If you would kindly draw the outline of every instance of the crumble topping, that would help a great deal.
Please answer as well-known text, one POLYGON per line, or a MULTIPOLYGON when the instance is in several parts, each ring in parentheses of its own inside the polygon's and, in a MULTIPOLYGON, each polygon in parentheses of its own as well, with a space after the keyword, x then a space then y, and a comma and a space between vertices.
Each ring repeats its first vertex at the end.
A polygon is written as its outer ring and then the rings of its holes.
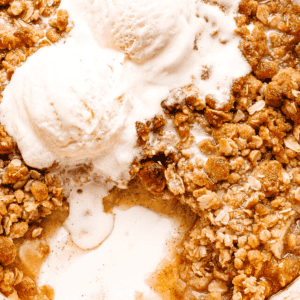
POLYGON ((3 146, 3 152, 6 153, 7 157, 2 156, 0 161, 1 167, 0 171, 1 175, 0 200, 0 217, 1 223, 0 230, 1 234, 0 239, 0 291, 7 296, 17 292, 20 299, 52 299, 43 294, 43 288, 38 288, 34 280, 38 273, 41 264, 49 253, 49 247, 43 239, 43 228, 40 224, 43 219, 54 211, 67 211, 68 207, 59 178, 48 173, 37 171, 26 166, 22 160, 13 142, 9 151, 7 148, 7 144, 3 146), (29 298, 38 295, 40 295, 40 298, 29 298), (39 258, 40 262, 36 265, 39 258))
POLYGON ((32 0, 28 1, 8 0, 0 1, 0 52, 1 56, 0 67, 0 93, 2 93, 12 76, 16 68, 24 63, 26 59, 41 48, 57 42, 66 36, 71 30, 73 26, 69 26, 68 13, 66 10, 58 9, 60 4, 60 0, 32 0))
MULTIPOLYGON (((59 178, 43 171, 32 169, 25 165, 16 146, 11 137, 9 137, 1 125, 0 130, 0 183, 0 235, 0 292, 11 299, 34 300, 32 299, 45 300, 55 299, 53 289, 47 286, 38 287, 35 281, 42 263, 49 253, 49 247, 43 239, 43 228, 40 223, 43 219, 54 211, 67 211, 68 207, 62 186, 59 178)), ((12 76, 16 68, 20 66, 34 53, 41 47, 49 46, 65 37, 72 28, 69 24, 67 11, 59 9, 60 0, 38 0, 32 1, 0 0, 0 93, 2 93, 12 76)))
POLYGON ((224 108, 217 108, 209 95, 205 99, 199 99, 196 89, 189 87, 182 90, 181 101, 163 102, 167 122, 175 125, 175 131, 166 131, 162 128, 159 133, 154 133, 154 142, 144 139, 144 158, 165 161, 167 187, 181 202, 189 206, 199 217, 191 231, 178 249, 180 262, 173 267, 178 278, 174 287, 177 292, 175 299, 194 299, 217 300, 223 299, 244 300, 261 300, 266 299, 291 283, 299 274, 300 269, 299 252, 298 222, 300 191, 300 163, 299 126, 300 122, 299 79, 300 74, 299 53, 300 9, 290 1, 271 1, 261 4, 256 1, 241 1, 236 31, 243 39, 239 46, 252 68, 253 73, 234 81, 232 89, 232 98, 224 108), (209 138, 196 143, 197 136, 194 129, 200 125, 209 138), (254 24, 252 31, 248 30, 250 22, 254 24))

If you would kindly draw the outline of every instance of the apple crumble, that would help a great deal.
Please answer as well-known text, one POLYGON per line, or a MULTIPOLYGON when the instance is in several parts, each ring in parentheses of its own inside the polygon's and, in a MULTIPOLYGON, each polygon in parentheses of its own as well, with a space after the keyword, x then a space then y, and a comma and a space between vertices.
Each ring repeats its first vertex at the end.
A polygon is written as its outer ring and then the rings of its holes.
MULTIPOLYGON (((174 90, 162 104, 164 115, 157 116, 145 123, 136 121, 137 145, 143 149, 143 157, 133 162, 130 174, 135 182, 154 195, 172 203, 165 208, 174 210, 178 206, 193 222, 193 226, 176 250, 177 255, 172 264, 154 273, 154 289, 168 299, 201 300, 265 300, 289 284, 300 274, 300 240, 299 236, 300 188, 300 7, 289 0, 276 0, 265 2, 241 0, 239 8, 239 14, 236 18, 237 28, 235 32, 243 38, 239 47, 252 69, 251 74, 233 81, 229 102, 220 107, 212 94, 201 99, 197 87, 189 86, 174 90), (205 139, 197 140, 197 131, 205 135, 205 139)), ((50 250, 43 238, 42 220, 54 211, 67 211, 68 207, 60 179, 44 171, 38 171, 25 165, 14 142, 0 127, 0 171, 1 175, 0 198, 0 291, 13 299, 30 300, 37 299, 45 300, 54 298, 52 289, 47 286, 37 287, 35 280, 40 267, 50 250)), ((69 24, 67 11, 59 9, 60 0, 38 0, 32 1, 0 0, 0 93, 4 90, 16 68, 40 48, 58 42, 73 28, 69 24)), ((115 190, 111 194, 111 203, 107 202, 106 211, 111 211, 113 205, 120 205, 123 193, 115 190), (119 197, 117 202, 114 195, 119 197)), ((203 80, 210 77, 209 69, 204 69, 203 80)), ((141 200, 133 199, 134 204, 142 204, 141 200)))
MULTIPOLYGON (((252 68, 252 74, 234 81, 230 101, 220 109, 211 95, 201 99, 196 88, 192 86, 176 91, 163 104, 166 120, 157 128, 154 120, 145 124, 137 124, 139 143, 144 149, 144 161, 134 165, 132 170, 145 188, 152 192, 160 192, 164 185, 183 203, 189 206, 199 216, 194 226, 178 250, 179 262, 170 275, 169 266, 158 274, 158 286, 166 281, 163 274, 176 281, 169 293, 174 299, 237 300, 262 300, 268 298, 292 282, 300 273, 299 248, 300 178, 300 66, 299 55, 300 7, 292 2, 279 0, 262 3, 255 1, 241 1, 239 9, 240 15, 236 18, 237 26, 236 33, 243 38, 240 48, 252 68), (194 133, 199 124, 208 138, 197 143, 194 133), (172 121, 177 132, 164 131, 163 124, 172 121), (199 152, 207 156, 206 161, 201 158, 199 152)), ((163 120, 162 116, 155 118, 163 120)))

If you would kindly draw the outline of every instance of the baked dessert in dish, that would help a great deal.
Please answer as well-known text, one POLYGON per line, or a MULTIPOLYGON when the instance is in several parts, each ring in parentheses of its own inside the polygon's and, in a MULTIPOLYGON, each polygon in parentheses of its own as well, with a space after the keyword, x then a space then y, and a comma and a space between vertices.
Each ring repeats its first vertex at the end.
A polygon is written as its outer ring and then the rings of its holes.
POLYGON ((300 4, 296 0, 242 1, 167 0, 163 1, 129 0, 98 1, 66 0, 0 1, 0 89, 1 93, 0 116, 1 191, 0 202, 1 225, 0 248, 0 292, 10 299, 33 300, 55 299, 55 288, 40 283, 40 271, 51 256, 51 236, 64 224, 77 251, 88 253, 105 246, 116 231, 119 216, 114 209, 143 206, 177 221, 177 235, 169 243, 170 252, 147 279, 147 283, 152 289, 152 297, 143 291, 121 295, 103 291, 95 296, 74 295, 88 299, 132 299, 236 300, 295 299, 299 297, 297 277, 300 271, 299 251, 300 175, 300 4))

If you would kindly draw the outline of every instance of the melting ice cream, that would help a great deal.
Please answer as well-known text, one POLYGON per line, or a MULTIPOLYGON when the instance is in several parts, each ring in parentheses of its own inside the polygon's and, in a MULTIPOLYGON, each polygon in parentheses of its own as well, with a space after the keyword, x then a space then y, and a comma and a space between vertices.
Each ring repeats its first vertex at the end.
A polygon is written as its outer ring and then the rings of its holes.
POLYGON ((12 83, 5 91, 2 105, 3 119, 8 131, 14 133, 14 138, 18 141, 18 145, 27 164, 40 169, 50 167, 56 161, 61 161, 67 158, 78 159, 89 159, 101 155, 109 150, 118 142, 118 138, 122 133, 125 121, 130 111, 131 103, 127 97, 117 93, 120 89, 120 78, 122 67, 123 56, 112 51, 102 50, 81 46, 73 47, 72 42, 67 44, 55 47, 41 49, 36 56, 31 57, 13 78, 12 83), (14 119, 18 120, 15 122, 8 121, 14 119))
MULTIPOLYGON (((46 168, 57 162, 60 168, 75 166, 80 163, 91 163, 94 168, 92 172, 103 180, 100 195, 95 186, 88 184, 86 188, 91 199, 85 203, 93 203, 96 197, 100 201, 114 184, 124 187, 130 178, 128 170, 131 162, 139 153, 135 146, 136 140, 135 121, 144 121, 162 113, 160 103, 168 97, 171 90, 179 89, 192 84, 199 88, 199 96, 213 94, 219 106, 228 100, 233 79, 247 74, 251 70, 238 48, 239 38, 233 34, 234 24, 233 16, 237 13, 237 1, 229 4, 225 0, 225 13, 215 6, 198 1, 184 0, 149 1, 143 0, 86 1, 82 0, 71 1, 64 0, 61 7, 66 6, 75 25, 66 43, 39 50, 22 67, 18 69, 4 92, 1 107, 1 121, 7 131, 17 142, 26 163, 30 166, 38 168, 46 168), (209 76, 203 79, 202 72, 208 69, 209 76)), ((78 216, 76 212, 84 207, 85 198, 71 192, 69 200, 71 214, 67 224, 74 241, 83 248, 91 248, 101 244, 113 227, 113 216, 108 217, 107 227, 100 226, 103 234, 95 231, 87 232, 90 222, 89 218, 83 218, 80 223, 81 228, 72 225, 78 216)), ((105 217, 100 204, 98 218, 105 217)))
MULTIPOLYGON (((90 23, 95 37, 99 44, 118 50, 128 55, 131 60, 137 63, 143 63, 153 58, 158 55, 171 43, 173 39, 177 39, 181 32, 187 33, 191 33, 191 24, 196 17, 193 13, 194 11, 193 2, 185 0, 183 1, 175 0, 155 1, 139 0, 127 1, 119 0, 107 1, 100 0, 96 1, 85 1, 84 12, 89 17, 90 23)), ((181 46, 186 47, 183 42, 181 46)), ((82 1, 76 1, 75 2, 82 3, 82 1)))

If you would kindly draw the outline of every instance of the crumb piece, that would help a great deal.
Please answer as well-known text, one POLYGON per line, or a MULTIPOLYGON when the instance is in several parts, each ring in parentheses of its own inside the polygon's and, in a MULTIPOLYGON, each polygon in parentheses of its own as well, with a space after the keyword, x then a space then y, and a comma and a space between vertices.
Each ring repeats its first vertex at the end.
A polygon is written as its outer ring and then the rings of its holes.
POLYGON ((15 286, 16 289, 18 293, 18 295, 21 299, 28 300, 37 295, 38 289, 37 291, 37 287, 35 283, 30 277, 26 276, 25 276, 19 284, 15 286))
POLYGON ((55 43, 59 41, 60 39, 60 34, 55 30, 57 29, 51 28, 53 29, 48 29, 46 33, 47 38, 48 38, 51 43, 55 43))
POLYGON ((284 142, 286 146, 287 147, 292 150, 296 152, 300 152, 300 146, 298 142, 293 137, 289 137, 284 140, 284 142))
POLYGON ((12 239, 6 237, 0 236, 0 262, 5 266, 10 264, 14 262, 16 255, 16 249, 12 239))
POLYGON ((225 123, 219 128, 214 129, 212 133, 213 136, 216 142, 218 143, 221 138, 229 138, 233 140, 238 136, 238 126, 235 124, 229 123, 225 123))
POLYGON ((143 141, 148 141, 149 139, 150 128, 145 124, 141 122, 136 122, 136 128, 137 134, 141 137, 143 141))
POLYGON ((14 1, 10 3, 10 6, 7 12, 9 14, 13 16, 17 16, 21 14, 25 9, 26 8, 26 4, 24 2, 20 1, 14 1))
POLYGON ((140 181, 144 187, 148 190, 153 193, 160 193, 164 190, 166 183, 165 174, 164 176, 165 170, 165 169, 161 164, 151 161, 144 163, 140 171, 138 176, 140 181))
POLYGON ((269 230, 264 230, 262 231, 261 231, 259 235, 259 239, 264 243, 266 243, 269 239, 270 241, 271 235, 271 234, 269 230))
POLYGON ((249 114, 252 115, 256 112, 261 111, 265 106, 265 101, 261 100, 257 102, 250 107, 248 109, 249 114))
POLYGON ((24 237, 24 236, 28 230, 28 223, 26 222, 17 222, 19 223, 14 223, 10 228, 10 236, 12 239, 17 238, 24 237))
POLYGON ((223 180, 227 180, 229 177, 229 164, 225 157, 219 156, 210 156, 207 161, 204 167, 205 171, 212 180, 215 183, 223 180))
POLYGON ((0 126, 0 154, 4 154, 11 153, 13 149, 13 142, 12 138, 8 136, 4 130, 3 126, 0 126))
POLYGON ((300 201, 300 187, 298 187, 295 192, 295 199, 298 201, 300 201))
POLYGON ((244 202, 245 201, 245 197, 244 193, 236 189, 232 188, 233 189, 229 189, 225 195, 223 196, 223 200, 229 205, 235 208, 237 208, 241 206, 244 202))
POLYGON ((234 184, 238 182, 241 178, 241 176, 237 173, 234 172, 230 174, 228 178, 228 182, 232 184, 234 184))
POLYGON ((263 162, 258 166, 257 173, 262 175, 265 177, 256 177, 262 184, 262 188, 267 195, 268 197, 273 195, 277 195, 281 189, 284 189, 283 185, 282 166, 278 161, 265 161, 267 162, 263 162))
POLYGON ((220 154, 224 154, 226 156, 234 156, 236 155, 238 151, 238 147, 235 142, 231 139, 225 139, 223 138, 219 140, 219 148, 220 154))
POLYGON ((198 143, 198 146, 201 152, 206 155, 211 155, 215 153, 216 149, 216 147, 212 139, 206 139, 198 143))
POLYGON ((205 190, 205 194, 197 198, 198 203, 201 210, 206 210, 211 209, 216 210, 222 207, 223 205, 222 201, 220 199, 216 193, 210 191, 206 191, 205 187, 203 190, 205 190))
POLYGON ((179 126, 180 125, 188 120, 188 115, 178 112, 180 113, 176 113, 175 117, 173 121, 173 122, 175 126, 179 126))
POLYGON ((252 162, 254 166, 256 166, 258 161, 260 160, 262 156, 261 157, 261 152, 258 150, 254 150, 249 154, 249 158, 251 162, 252 162))
POLYGON ((41 174, 35 170, 31 170, 30 169, 29 174, 31 177, 32 178, 36 180, 39 180, 41 178, 41 174))
POLYGON ((195 168, 193 172, 193 182, 201 187, 201 186, 205 186, 208 182, 209 180, 207 176, 203 171, 196 168, 195 168))
POLYGON ((221 127, 222 123, 230 121, 233 118, 231 113, 228 113, 211 109, 208 107, 207 107, 205 112, 205 116, 210 124, 217 127, 221 127))
POLYGON ((43 201, 47 199, 48 195, 48 189, 47 185, 39 181, 35 181, 32 183, 31 190, 31 191, 35 200, 39 201, 43 201))
POLYGON ((184 194, 185 190, 182 178, 177 174, 173 171, 174 165, 169 165, 167 170, 165 172, 165 176, 167 184, 170 190, 174 195, 183 194, 184 194))
POLYGON ((68 21, 69 15, 67 11, 63 9, 59 9, 57 13, 57 27, 60 31, 64 31, 67 27, 68 25, 68 21))
POLYGON ((251 138, 251 137, 255 135, 255 130, 250 126, 246 124, 239 124, 238 129, 238 131, 240 138, 247 140, 251 138))
POLYGON ((261 80, 265 80, 266 78, 270 78, 274 77, 277 72, 277 65, 276 63, 271 61, 269 62, 263 62, 261 61, 258 65, 255 71, 256 76, 261 80))
POLYGON ((245 118, 245 114, 240 110, 237 110, 237 112, 234 117, 233 122, 237 123, 241 121, 245 118))
POLYGON ((36 237, 40 236, 43 230, 44 229, 40 227, 38 228, 37 228, 32 231, 32 238, 36 238, 36 237))

